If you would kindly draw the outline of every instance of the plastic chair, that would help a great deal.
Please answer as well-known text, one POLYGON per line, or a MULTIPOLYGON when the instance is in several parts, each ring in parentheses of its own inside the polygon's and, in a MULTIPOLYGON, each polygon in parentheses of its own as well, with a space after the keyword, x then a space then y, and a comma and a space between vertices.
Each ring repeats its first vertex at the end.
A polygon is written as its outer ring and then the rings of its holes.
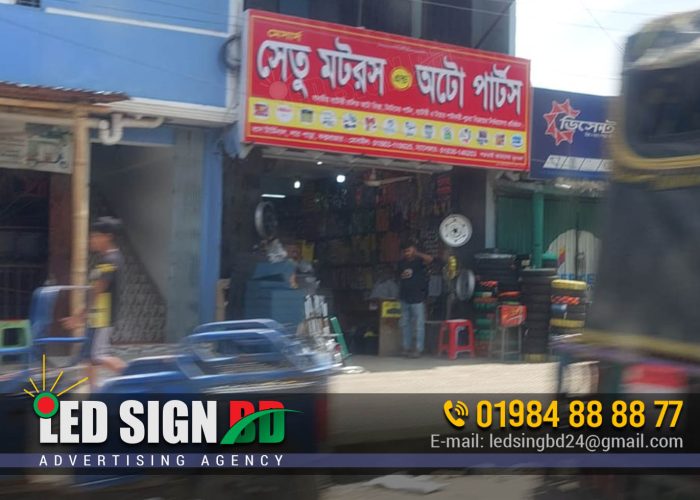
POLYGON ((457 359, 457 354, 464 352, 468 352, 473 358, 475 355, 475 340, 474 329, 471 321, 464 319, 457 319, 444 321, 441 326, 439 336, 438 355, 446 353, 449 359, 453 360, 457 359), (468 338, 467 344, 459 344, 459 330, 466 329, 468 338))
POLYGON ((28 357, 31 349, 31 338, 30 325, 28 320, 9 320, 7 321, 0 321, 0 364, 4 363, 7 357, 10 362, 20 359, 24 356, 28 357))

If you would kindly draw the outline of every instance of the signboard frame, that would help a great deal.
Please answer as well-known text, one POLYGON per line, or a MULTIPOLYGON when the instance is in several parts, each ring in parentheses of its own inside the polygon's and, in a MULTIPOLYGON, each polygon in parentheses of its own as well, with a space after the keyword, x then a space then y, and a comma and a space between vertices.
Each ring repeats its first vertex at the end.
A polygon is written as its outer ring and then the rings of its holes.
POLYGON ((529 169, 529 139, 531 94, 529 61, 515 57, 345 26, 248 9, 244 14, 240 91, 242 110, 240 137, 243 152, 253 144, 420 162, 525 171, 529 169))

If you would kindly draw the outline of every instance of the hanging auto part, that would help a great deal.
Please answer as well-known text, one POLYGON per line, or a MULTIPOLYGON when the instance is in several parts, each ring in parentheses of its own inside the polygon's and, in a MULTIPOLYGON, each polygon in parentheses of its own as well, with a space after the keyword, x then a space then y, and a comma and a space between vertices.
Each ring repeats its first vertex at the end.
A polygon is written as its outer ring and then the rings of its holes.
POLYGON ((278 227, 278 222, 274 208, 271 202, 261 202, 256 206, 255 217, 255 226, 259 236, 266 241, 276 238, 278 227))
POLYGON ((443 242, 450 247, 455 248, 463 246, 471 239, 473 232, 471 222, 465 216, 458 214, 452 214, 448 216, 441 222, 439 230, 440 236, 443 242))
POLYGON ((455 284, 455 293, 458 299, 462 301, 467 301, 471 299, 475 290, 475 284, 476 282, 474 273, 470 270, 462 269, 457 276, 455 284))

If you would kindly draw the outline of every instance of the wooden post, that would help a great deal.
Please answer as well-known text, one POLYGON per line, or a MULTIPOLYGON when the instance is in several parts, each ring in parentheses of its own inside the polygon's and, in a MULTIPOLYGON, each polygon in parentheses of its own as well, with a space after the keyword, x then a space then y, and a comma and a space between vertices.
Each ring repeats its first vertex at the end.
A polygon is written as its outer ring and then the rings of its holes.
MULTIPOLYGON (((71 281, 72 285, 87 285, 88 261, 89 202, 89 163, 90 159, 88 118, 86 112, 77 109, 74 113, 73 138, 74 144, 72 182, 72 222, 71 281)), ((85 293, 78 291, 72 294, 71 305, 72 314, 80 313, 85 307, 85 293)))

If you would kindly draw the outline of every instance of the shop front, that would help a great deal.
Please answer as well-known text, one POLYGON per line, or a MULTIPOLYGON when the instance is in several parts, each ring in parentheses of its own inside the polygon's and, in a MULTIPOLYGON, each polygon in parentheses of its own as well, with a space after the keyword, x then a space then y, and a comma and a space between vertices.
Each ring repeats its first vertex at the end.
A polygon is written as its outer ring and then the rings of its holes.
POLYGON ((397 314, 397 268, 403 241, 416 241, 420 250, 434 257, 428 286, 428 322, 446 319, 446 289, 442 274, 451 251, 439 238, 440 222, 450 214, 461 213, 471 220, 473 236, 468 245, 453 253, 468 266, 470 256, 485 245, 487 171, 500 170, 526 171, 528 167, 529 62, 511 57, 360 29, 248 10, 244 40, 241 89, 245 117, 240 126, 241 154, 225 168, 222 249, 222 272, 231 271, 228 317, 239 318, 267 315, 285 324, 295 324, 318 312, 304 303, 309 295, 324 297, 323 316, 336 317, 353 352, 396 354, 400 349, 397 314), (276 237, 295 269, 278 280, 278 291, 263 277, 270 272, 270 240, 256 228, 256 209, 263 203, 276 214, 276 237))
MULTIPOLYGON (((94 92, 0 83, 0 221, 0 321, 7 323, 28 318, 30 300, 33 290, 47 281, 66 284, 84 282, 87 275, 87 242, 88 212, 89 126, 110 113, 108 104, 129 98, 121 93, 94 92)), ((72 307, 80 307, 77 296, 72 307)))
POLYGON ((532 155, 531 170, 528 179, 500 179, 497 184, 497 245, 501 251, 522 255, 532 269, 520 272, 521 298, 528 308, 524 346, 525 352, 536 357, 545 357, 554 338, 580 335, 585 325, 597 275, 606 182, 611 163, 605 141, 613 133, 616 124, 608 119, 610 98, 569 93, 535 88, 532 121, 532 155))

